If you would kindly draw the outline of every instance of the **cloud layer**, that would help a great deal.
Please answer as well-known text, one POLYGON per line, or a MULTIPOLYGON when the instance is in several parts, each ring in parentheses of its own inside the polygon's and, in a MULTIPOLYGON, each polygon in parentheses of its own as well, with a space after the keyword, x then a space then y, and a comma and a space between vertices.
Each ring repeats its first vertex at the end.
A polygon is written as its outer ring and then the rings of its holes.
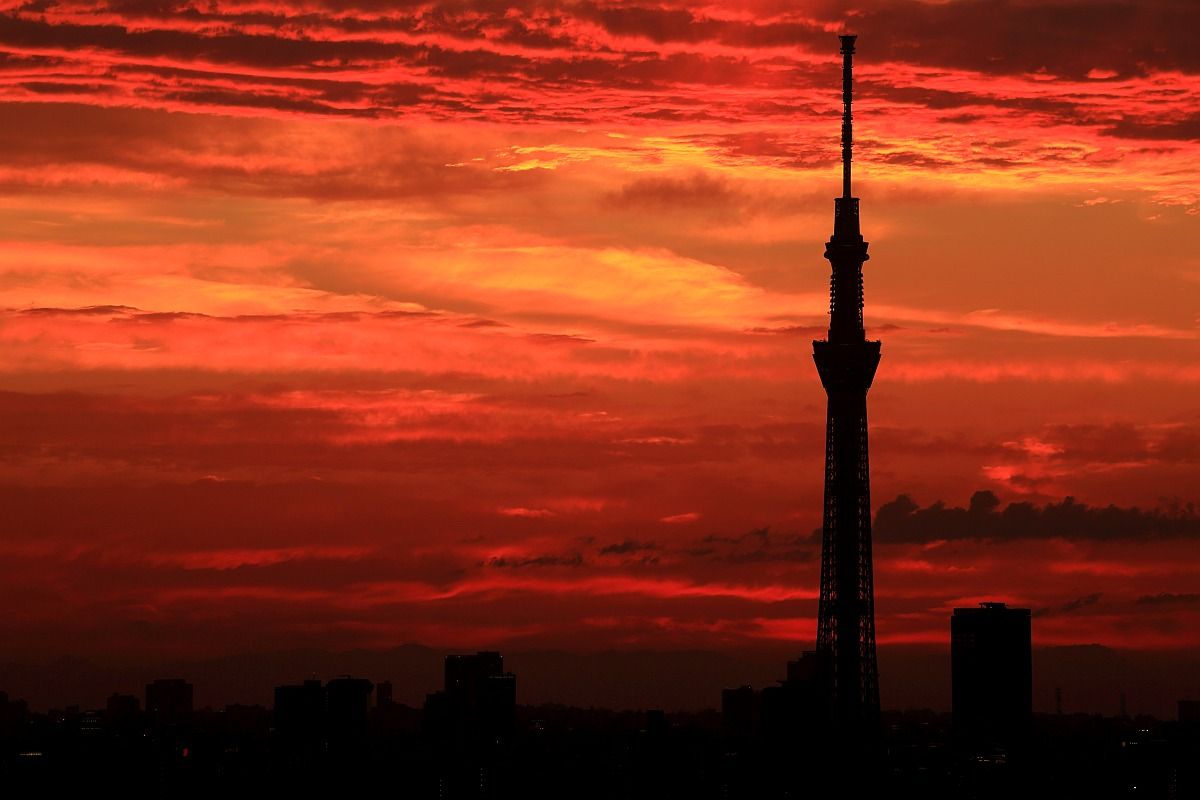
POLYGON ((827 325, 828 266, 821 257, 837 188, 838 30, 859 32, 856 158, 867 239, 866 320, 885 353, 870 401, 880 639, 943 644, 952 607, 997 598, 1038 609, 1038 641, 1160 648, 1197 645, 1195 489, 1200 451, 1196 162, 1200 89, 1194 2, 868 2, 850 10, 831 2, 283 2, 4 4, 0 17, 0 437, 0 593, 13 608, 0 633, 19 653, 178 657, 288 646, 508 645, 569 648, 803 646, 814 636, 825 405, 809 352, 827 325), (963 498, 979 490, 965 509, 908 499, 963 498))

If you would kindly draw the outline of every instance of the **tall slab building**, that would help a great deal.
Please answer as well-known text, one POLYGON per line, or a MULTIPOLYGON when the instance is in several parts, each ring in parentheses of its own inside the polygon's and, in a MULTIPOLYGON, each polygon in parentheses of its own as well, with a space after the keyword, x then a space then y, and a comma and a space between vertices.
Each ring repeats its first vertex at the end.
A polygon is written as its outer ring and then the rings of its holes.
POLYGON ((1026 608, 1010 608, 1001 602, 985 602, 974 608, 954 608, 951 620, 951 651, 953 723, 956 742, 961 746, 973 749, 999 748, 1009 750, 1019 747, 1028 735, 1032 711, 1032 677, 1031 610, 1026 608))

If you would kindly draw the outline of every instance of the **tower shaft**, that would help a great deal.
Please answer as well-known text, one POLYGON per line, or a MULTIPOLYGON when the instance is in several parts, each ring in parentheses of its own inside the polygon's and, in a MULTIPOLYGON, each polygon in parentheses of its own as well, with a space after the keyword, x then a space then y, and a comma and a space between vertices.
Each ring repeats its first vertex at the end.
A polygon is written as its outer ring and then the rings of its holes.
POLYGON ((818 613, 817 652, 823 666, 826 695, 836 728, 847 733, 869 734, 878 719, 879 701, 874 622, 867 418, 866 398, 880 358, 880 342, 866 340, 863 319, 862 265, 869 258, 859 225, 859 202, 851 190, 852 102, 854 36, 842 36, 844 111, 842 125, 843 194, 835 200, 835 229, 824 254, 831 266, 829 334, 826 340, 814 341, 814 359, 828 398, 820 596, 818 613))

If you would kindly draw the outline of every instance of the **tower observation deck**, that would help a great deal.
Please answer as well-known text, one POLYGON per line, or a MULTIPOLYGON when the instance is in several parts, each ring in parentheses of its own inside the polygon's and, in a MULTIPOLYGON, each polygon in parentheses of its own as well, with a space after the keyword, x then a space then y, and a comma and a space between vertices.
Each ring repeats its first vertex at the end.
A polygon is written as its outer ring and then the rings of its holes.
POLYGON ((852 194, 853 119, 852 114, 853 64, 856 35, 840 36, 843 61, 842 196, 835 199, 834 231, 823 255, 831 264, 829 337, 813 342, 813 357, 828 399, 820 591, 817 633, 817 652, 822 664, 824 689, 835 730, 858 739, 871 739, 878 722, 879 698, 874 616, 866 398, 880 358, 880 342, 867 340, 864 330, 862 264, 870 258, 860 230, 859 199, 852 194))

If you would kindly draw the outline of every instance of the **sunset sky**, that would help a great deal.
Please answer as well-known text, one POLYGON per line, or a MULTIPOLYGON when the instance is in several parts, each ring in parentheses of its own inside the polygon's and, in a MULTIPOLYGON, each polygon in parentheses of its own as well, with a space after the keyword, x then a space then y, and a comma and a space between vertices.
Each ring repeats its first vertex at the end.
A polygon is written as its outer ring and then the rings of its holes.
POLYGON ((3 658, 181 658, 302 646, 661 648, 810 647, 815 632, 825 400, 810 354, 827 323, 829 264, 821 257, 839 187, 839 31, 857 32, 856 183, 872 258, 865 268, 867 334, 883 341, 883 358, 869 399, 879 643, 947 643, 949 609, 991 598, 1035 608, 1034 644, 1093 643, 1141 649, 1200 645, 1200 247, 1200 7, 1192 0, 991 0, 815 2, 245 0, 38 2, 0 4, 0 591, 3 658))

